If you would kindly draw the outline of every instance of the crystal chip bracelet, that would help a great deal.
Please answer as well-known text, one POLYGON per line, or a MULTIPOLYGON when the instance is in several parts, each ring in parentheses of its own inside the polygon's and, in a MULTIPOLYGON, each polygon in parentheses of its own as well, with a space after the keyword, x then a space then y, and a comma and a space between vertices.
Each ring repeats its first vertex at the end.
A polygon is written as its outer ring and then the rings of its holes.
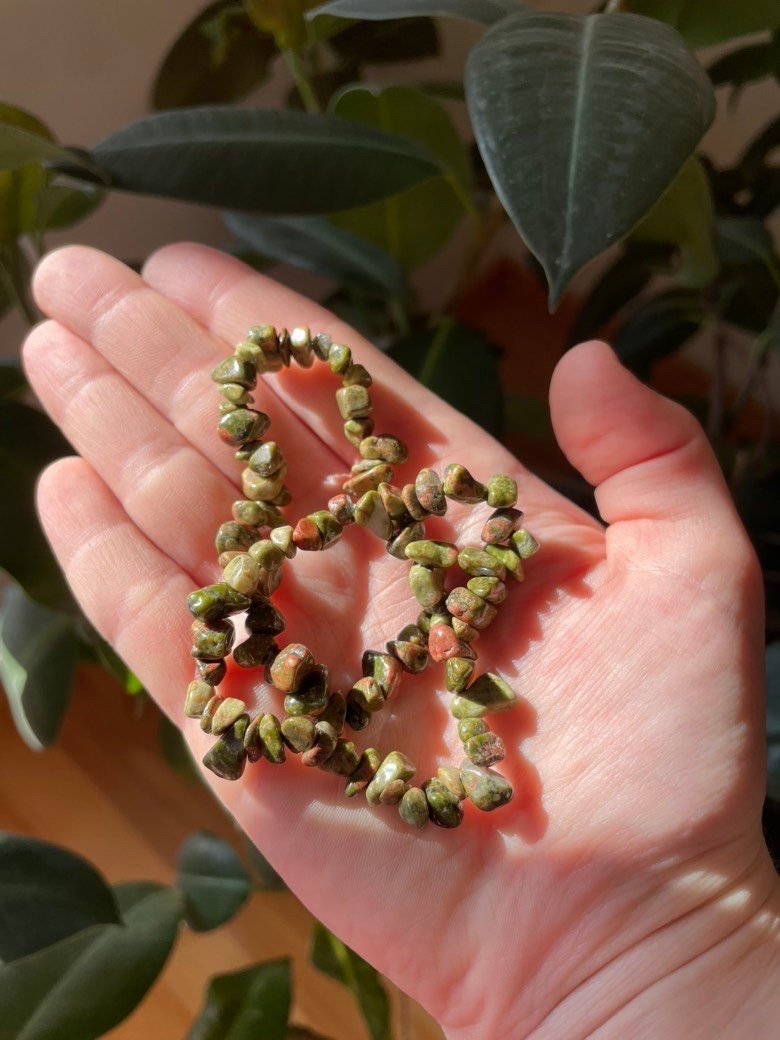
POLYGON ((185 713, 217 738, 202 763, 223 779, 238 780, 249 762, 284 763, 288 751, 300 755, 304 764, 344 777, 348 798, 362 792, 370 805, 395 804, 404 823, 418 829, 430 822, 449 829, 462 823, 464 798, 488 812, 509 802, 513 787, 493 767, 505 757, 504 741, 489 729, 484 716, 512 708, 518 700, 510 685, 489 671, 475 677, 477 654, 474 644, 508 594, 508 581, 523 581, 523 562, 538 551, 537 541, 522 525, 515 480, 498 474, 482 485, 459 463, 446 466, 442 480, 432 468, 421 469, 412 483, 395 487, 392 467, 408 460, 408 446, 391 434, 374 435, 369 372, 353 360, 351 350, 324 333, 311 336, 307 328, 281 329, 259 324, 211 374, 222 396, 218 433, 245 465, 241 477, 244 498, 233 503, 231 520, 221 525, 214 540, 223 580, 195 591, 188 596, 197 674, 186 692, 185 713), (322 551, 334 545, 353 522, 384 540, 388 554, 410 563, 409 584, 420 611, 415 622, 404 626, 383 650, 365 649, 360 676, 344 694, 330 689, 328 669, 301 643, 278 644, 286 622, 271 598, 281 583, 284 565, 300 551, 322 551), (293 499, 284 482, 288 470, 280 445, 264 437, 271 424, 268 416, 252 407, 257 377, 296 363, 308 369, 317 359, 342 379, 336 397, 345 436, 361 455, 341 490, 326 506, 289 524, 283 510, 293 499), (418 787, 411 783, 416 766, 399 750, 382 756, 371 746, 361 751, 343 734, 362 730, 395 693, 404 673, 421 673, 431 660, 445 665, 446 686, 465 755, 459 766, 445 766, 418 787), (463 547, 425 537, 425 518, 445 515, 449 501, 473 505, 485 501, 493 510, 481 530, 481 545, 463 547), (241 669, 263 668, 265 681, 284 695, 284 720, 269 712, 248 713, 244 700, 218 694, 231 652, 233 663, 241 669), (466 582, 445 592, 446 571, 457 565, 466 582), (246 637, 234 647, 236 632, 231 617, 245 612, 246 637))

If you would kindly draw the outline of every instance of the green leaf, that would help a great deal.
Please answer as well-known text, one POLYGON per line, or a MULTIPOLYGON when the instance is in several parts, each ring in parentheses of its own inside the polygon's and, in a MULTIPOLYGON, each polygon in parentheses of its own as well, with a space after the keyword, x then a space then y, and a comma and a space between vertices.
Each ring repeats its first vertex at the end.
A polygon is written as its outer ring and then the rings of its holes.
POLYGON ((672 182, 644 219, 634 229, 630 236, 634 241, 671 243, 681 251, 682 265, 676 280, 685 287, 700 288, 709 285, 717 275, 719 264, 715 246, 713 201, 708 178, 700 161, 694 155, 685 164, 672 182))
MULTIPOLYGON (((123 924, 96 925, 27 956, 0 967, 0 1040, 95 1040, 123 1020, 136 1007, 158 975, 168 957, 177 933, 181 908, 178 894, 172 889, 141 890, 139 900, 125 907, 123 924)), ((122 901, 117 885, 117 901, 122 901)))
POLYGON ((13 125, 2 123, 0 127, 0 170, 13 170, 31 163, 41 164, 43 163, 58 164, 69 167, 81 168, 93 175, 100 172, 98 168, 87 162, 75 151, 61 147, 45 137, 13 125))
POLYGON ((73 599, 41 529, 34 505, 35 485, 40 472, 52 460, 72 453, 72 449, 56 427, 42 412, 16 401, 0 399, 0 482, 5 492, 0 498, 0 565, 22 585, 29 596, 46 606, 73 609, 73 599))
POLYGON ((56 139, 48 127, 37 117, 28 111, 9 104, 0 102, 0 124, 7 126, 13 126, 38 136, 52 143, 56 143, 56 139))
POLYGON ((189 782, 202 783, 202 775, 194 757, 180 729, 166 716, 161 716, 158 732, 158 743, 162 756, 171 768, 180 776, 189 782))
POLYGON ((553 306, 579 268, 629 232, 669 185, 714 117, 714 97, 710 82, 673 30, 651 20, 623 14, 576 16, 526 10, 489 29, 468 56, 465 79, 467 102, 482 155, 499 197, 529 248, 544 266, 553 306))
POLYGON ((418 142, 328 116, 289 111, 264 111, 215 106, 180 110, 152 115, 115 132, 95 147, 93 154, 113 178, 114 188, 269 214, 309 214, 327 212, 383 197, 442 172, 434 159, 418 142))
POLYGON ((187 922, 194 931, 208 931, 221 925, 230 920, 247 899, 251 890, 251 879, 236 853, 224 840, 207 832, 196 832, 188 837, 179 850, 177 861, 177 885, 184 899, 187 922))
POLYGON ((759 264, 763 265, 780 288, 780 263, 775 252, 772 235, 762 222, 754 218, 731 217, 718 220, 716 229, 719 254, 724 264, 740 266, 759 264))
POLYGON ((653 362, 674 352, 700 329, 705 319, 704 307, 699 293, 683 289, 674 289, 655 297, 636 310, 620 329, 613 342, 614 350, 625 365, 641 376, 647 377, 653 362))
POLYGON ((296 266, 342 283, 351 284, 375 291, 379 289, 398 297, 405 295, 406 287, 403 273, 395 260, 370 242, 319 217, 261 217, 238 213, 227 213, 225 222, 230 231, 243 243, 267 257, 296 266))
POLYGON ((439 51, 439 41, 435 24, 428 18, 376 22, 366 20, 346 25, 344 29, 329 40, 330 45, 342 59, 361 65, 419 61, 436 56, 439 51))
POLYGON ((132 696, 136 696, 144 691, 144 686, 109 644, 93 631, 90 647, 94 655, 93 659, 103 666, 107 672, 115 678, 123 687, 126 693, 132 696))
POLYGON ((35 226, 43 230, 57 230, 69 227, 81 222, 101 205, 107 196, 105 190, 98 185, 82 183, 77 186, 70 186, 63 184, 49 184, 39 191, 35 226))
POLYGON ((49 746, 57 736, 70 698, 73 674, 78 657, 78 638, 72 617, 29 600, 18 586, 9 583, 3 592, 0 604, 0 679, 5 690, 17 730, 33 751, 49 746))
POLYGON ((674 27, 692 48, 703 48, 734 38, 752 33, 780 28, 780 6, 776 0, 747 0, 743 3, 736 0, 709 0, 705 3, 700 0, 624 0, 624 9, 664 21, 674 27))
MULTIPOLYGON (((0 398, 5 399, 16 400, 30 389, 20 362, 15 358, 0 358, 0 398)), ((3 310, 0 306, 0 316, 3 310)))
POLYGON ((306 43, 307 35, 304 17, 305 11, 316 4, 318 0, 243 0, 244 7, 253 24, 263 32, 272 34, 279 50, 299 51, 306 43))
POLYGON ((770 797, 780 800, 780 640, 768 645, 766 649, 766 726, 767 756, 767 792, 770 797))
POLYGON ((480 331, 445 319, 437 328, 413 333, 393 346, 388 354, 423 384, 495 436, 500 436, 503 426, 503 392, 498 370, 498 351, 480 331))
POLYGON ((321 971, 347 986, 356 999, 372 1040, 390 1040, 389 1002, 378 972, 319 922, 315 922, 310 951, 310 962, 321 971))
POLYGON ((470 193, 470 175, 466 151, 447 113, 439 103, 424 93, 408 87, 368 88, 360 86, 345 89, 330 103, 333 113, 365 127, 401 134, 427 147, 440 163, 443 175, 393 195, 377 203, 337 214, 332 219, 338 226, 365 238, 396 259, 406 271, 414 270, 428 259, 447 241, 467 211, 473 208, 470 193))
POLYGON ((158 71, 152 90, 152 102, 155 109, 168 109, 191 105, 224 103, 240 99, 267 79, 271 63, 277 53, 273 38, 269 35, 258 32, 241 6, 231 0, 217 0, 195 16, 169 50, 158 71))
POLYGON ((120 922, 118 908, 111 888, 88 862, 71 851, 37 839, 0 831, 0 961, 11 961, 25 956, 93 925, 120 922))
POLYGON ((780 73, 778 37, 776 33, 771 41, 752 44, 722 56, 707 68, 708 74, 714 86, 730 85, 735 88, 741 88, 750 83, 780 73))
POLYGON ((419 16, 450 16, 489 25, 517 11, 522 5, 514 0, 382 0, 381 4, 373 0, 331 0, 310 12, 306 17, 313 18, 325 14, 343 17, 352 17, 369 20, 385 20, 419 16))
POLYGON ((286 1040, 291 999, 290 964, 288 960, 278 960, 260 964, 235 972, 213 977, 209 984, 206 1002, 197 1020, 188 1034, 187 1040, 286 1040))

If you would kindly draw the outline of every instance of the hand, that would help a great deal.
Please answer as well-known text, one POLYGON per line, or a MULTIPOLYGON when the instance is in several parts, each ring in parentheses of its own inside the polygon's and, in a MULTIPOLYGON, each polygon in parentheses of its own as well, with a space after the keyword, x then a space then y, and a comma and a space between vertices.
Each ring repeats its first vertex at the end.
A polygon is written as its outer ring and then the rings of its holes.
MULTIPOLYGON (((212 540, 235 498, 240 467, 214 433, 218 394, 208 374, 253 322, 311 326, 349 344, 372 373, 376 422, 410 443, 407 481, 420 467, 462 462, 481 480, 499 471, 517 476, 527 524, 543 546, 479 643, 479 670, 497 671, 520 693, 520 710, 489 718, 509 749, 500 769, 515 784, 515 800, 491 815, 469 806, 461 829, 410 831, 394 809, 343 798, 343 780, 292 761, 251 765, 237 784, 207 776, 217 795, 306 905, 342 938, 429 1010, 459 1040, 762 1036, 771 967, 777 963, 778 884, 759 829, 763 790, 761 575, 702 431, 686 411, 639 384, 601 343, 584 344, 562 358, 551 387, 552 416, 561 448, 596 490, 606 529, 529 473, 494 440, 425 389, 323 309, 212 249, 180 244, 154 254, 141 277, 103 253, 73 246, 45 258, 35 279, 36 300, 51 320, 32 330, 24 358, 35 391, 82 457, 57 461, 40 479, 39 503, 45 529, 87 615, 189 739, 198 760, 214 741, 182 715, 183 694, 193 675, 186 595, 219 576, 212 540)), ((402 565, 370 533, 353 528, 327 553, 298 553, 275 598, 287 619, 286 640, 303 642, 330 668, 333 688, 347 688, 358 674, 361 650, 382 645, 417 614, 402 565)), ((291 517, 323 507, 355 455, 343 437, 332 394, 339 384, 324 364, 267 377, 255 394, 290 465, 291 517)), ((355 741, 407 753, 418 765, 417 782, 463 757, 439 665, 405 679, 397 697, 355 741)), ((478 540, 486 509, 453 506, 435 529, 462 544, 478 540)), ((281 698, 251 673, 232 672, 221 688, 278 713, 281 698)))

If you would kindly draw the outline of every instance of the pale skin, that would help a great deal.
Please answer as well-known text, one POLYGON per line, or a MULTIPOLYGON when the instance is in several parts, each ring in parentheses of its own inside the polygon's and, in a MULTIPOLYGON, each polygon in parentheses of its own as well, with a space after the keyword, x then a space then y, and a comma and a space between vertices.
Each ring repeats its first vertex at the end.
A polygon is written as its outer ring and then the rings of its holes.
MULTIPOLYGON (((183 693, 192 677, 186 593, 219 577, 212 540, 237 494, 238 463, 215 435, 217 393, 207 374, 254 322, 328 330, 371 370, 378 432, 395 432, 411 444, 412 459, 396 476, 409 481, 420 466, 462 462, 481 480, 499 471, 517 477, 527 524, 543 545, 479 642, 480 669, 496 671, 519 691, 520 708, 490 721, 509 749, 500 769, 516 786, 514 801, 490 815, 468 806, 460 829, 411 831, 391 808, 343 798, 343 781, 291 759, 280 768, 261 761, 234 784, 208 776, 217 795, 306 905, 336 933, 438 1018, 449 1040, 686 1040, 775 1036, 779 1014, 780 888, 759 827, 764 782, 762 596, 759 568, 702 431, 687 412, 635 381, 604 344, 587 343, 569 352, 558 365, 549 394, 555 433, 567 457, 595 488, 604 527, 536 478, 494 440, 430 393, 325 310, 224 255, 200 246, 176 244, 151 256, 141 277, 98 251, 74 246, 47 256, 34 278, 36 299, 49 319, 30 332, 23 357, 33 388, 81 457, 59 460, 40 478, 39 505, 44 526, 81 605, 202 757, 212 740, 182 714, 183 693)), ((333 687, 342 689, 358 675, 361 650, 380 647, 417 614, 402 565, 370 533, 353 528, 327 553, 297 554, 275 598, 288 620, 284 639, 304 642, 331 670, 333 687)), ((293 518, 323 507, 356 454, 344 438, 332 395, 340 382, 319 363, 267 378, 255 396, 289 462, 293 518)), ((407 676, 398 695, 355 741, 408 754, 418 765, 417 782, 462 756, 439 665, 421 677, 407 676)), ((487 508, 459 506, 430 531, 463 544, 477 542, 487 508)), ((280 712, 280 697, 253 674, 233 669, 220 689, 280 712)))

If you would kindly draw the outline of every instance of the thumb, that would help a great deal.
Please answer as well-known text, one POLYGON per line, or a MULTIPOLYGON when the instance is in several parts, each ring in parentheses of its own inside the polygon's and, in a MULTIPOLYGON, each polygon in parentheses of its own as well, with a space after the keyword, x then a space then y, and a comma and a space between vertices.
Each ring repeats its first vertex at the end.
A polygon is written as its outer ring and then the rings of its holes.
POLYGON ((721 562, 734 553, 752 552, 717 462, 700 425, 686 409, 652 391, 622 367, 613 351, 604 343, 590 341, 568 351, 554 371, 550 392, 552 422, 560 445, 570 462, 596 490, 596 500, 603 520, 616 527, 610 536, 613 545, 628 539, 632 552, 658 554, 663 539, 678 558, 703 560, 715 549, 721 562))

